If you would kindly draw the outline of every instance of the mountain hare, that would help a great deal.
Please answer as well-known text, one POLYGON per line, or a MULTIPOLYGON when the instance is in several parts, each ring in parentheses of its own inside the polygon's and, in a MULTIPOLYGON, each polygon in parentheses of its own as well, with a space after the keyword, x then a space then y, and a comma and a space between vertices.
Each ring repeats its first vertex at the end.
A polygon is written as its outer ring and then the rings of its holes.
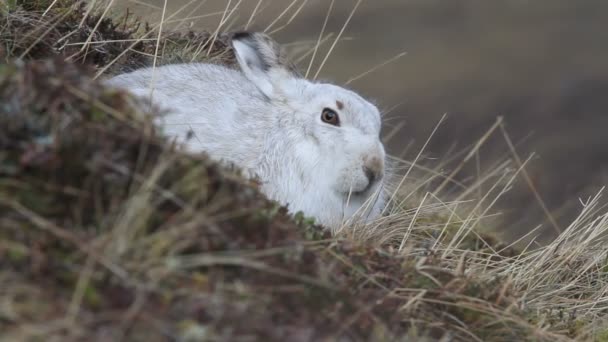
POLYGON ((237 71, 224 66, 200 63, 180 64, 141 69, 114 77, 107 81, 109 85, 124 88, 137 95, 152 98, 152 102, 169 113, 159 120, 164 133, 184 144, 187 150, 194 152, 204 152, 213 158, 234 164, 261 181, 261 189, 268 197, 288 206, 290 213, 301 211, 307 216, 315 217, 317 223, 336 229, 349 221, 369 222, 380 215, 385 203, 383 187, 385 168, 385 150, 380 140, 381 118, 377 108, 354 92, 335 85, 309 81, 299 76, 287 61, 279 46, 265 34, 243 32, 232 35, 232 47, 241 70, 237 71))

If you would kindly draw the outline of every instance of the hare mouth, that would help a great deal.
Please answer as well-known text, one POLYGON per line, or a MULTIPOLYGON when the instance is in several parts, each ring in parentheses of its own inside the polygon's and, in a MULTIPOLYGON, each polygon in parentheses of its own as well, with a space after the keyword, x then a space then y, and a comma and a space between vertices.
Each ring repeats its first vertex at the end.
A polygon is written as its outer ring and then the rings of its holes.
POLYGON ((370 183, 360 190, 355 190, 353 189, 343 193, 344 198, 364 198, 362 199, 369 197, 375 184, 371 182, 370 183))

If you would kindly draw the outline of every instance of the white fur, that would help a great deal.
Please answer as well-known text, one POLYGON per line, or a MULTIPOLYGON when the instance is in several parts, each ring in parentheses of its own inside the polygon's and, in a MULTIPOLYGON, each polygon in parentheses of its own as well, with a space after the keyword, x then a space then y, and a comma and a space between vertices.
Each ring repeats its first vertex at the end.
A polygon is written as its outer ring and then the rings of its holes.
POLYGON ((262 190, 268 197, 288 206, 291 213, 301 211, 327 227, 338 228, 348 219, 372 220, 380 214, 385 203, 382 193, 385 155, 384 148, 379 138, 381 125, 380 114, 376 107, 352 91, 331 84, 317 83, 298 77, 284 64, 280 49, 265 35, 257 33, 234 36, 233 47, 242 71, 233 70, 223 66, 198 63, 171 65, 142 69, 107 80, 110 85, 125 88, 137 95, 152 98, 152 102, 169 112, 159 123, 168 136, 174 137, 191 152, 205 152, 213 158, 235 164, 262 181, 262 190), (369 186, 363 167, 370 158, 380 160, 382 165, 375 168, 380 179, 369 186), (324 108, 330 108, 338 113, 342 125, 337 127, 321 121, 321 114, 324 108), (338 109, 337 101, 343 102, 343 109, 338 109))

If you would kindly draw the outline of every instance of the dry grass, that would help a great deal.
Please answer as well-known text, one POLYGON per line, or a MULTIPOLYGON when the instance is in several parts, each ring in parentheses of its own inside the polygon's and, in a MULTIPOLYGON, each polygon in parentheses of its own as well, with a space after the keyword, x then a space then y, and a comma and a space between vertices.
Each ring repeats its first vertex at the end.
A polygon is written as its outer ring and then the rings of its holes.
MULTIPOLYGON (((495 202, 525 170, 526 160, 505 161, 469 184, 457 184, 442 170, 442 161, 435 168, 421 162, 424 151, 413 161, 394 160, 395 182, 386 215, 369 226, 347 225, 332 235, 300 215, 290 219, 284 209, 265 199, 250 182, 202 157, 184 154, 158 135, 151 118, 159 113, 146 112, 136 99, 98 84, 94 76, 141 66, 193 60, 230 61, 230 52, 221 34, 239 2, 228 5, 216 34, 160 33, 160 26, 138 25, 134 19, 108 19, 103 3, 98 10, 64 1, 8 2, 2 10, 0 84, 0 278, 0 340, 316 340, 320 339, 371 340, 559 341, 608 339, 604 316, 608 308, 608 256, 604 238, 608 225, 608 216, 599 205, 599 196, 588 200, 581 215, 550 245, 536 246, 534 230, 515 245, 506 245, 493 236, 495 202), (441 189, 448 182, 461 190, 448 196, 441 189)), ((470 160, 487 136, 460 157, 470 160)), ((316 55, 324 37, 322 33, 307 53, 316 55)), ((487 133, 498 131, 500 120, 487 133)))

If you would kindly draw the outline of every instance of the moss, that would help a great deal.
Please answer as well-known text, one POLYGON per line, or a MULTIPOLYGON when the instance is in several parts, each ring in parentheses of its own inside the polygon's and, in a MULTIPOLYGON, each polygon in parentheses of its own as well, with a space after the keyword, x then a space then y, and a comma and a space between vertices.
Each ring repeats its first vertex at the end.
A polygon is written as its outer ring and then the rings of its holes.
POLYGON ((606 329, 601 331, 595 336, 594 340, 598 342, 604 342, 608 341, 608 329, 606 329))
POLYGON ((293 217, 295 223, 305 229, 310 227, 314 227, 315 225, 315 220, 313 217, 309 217, 305 216, 303 212, 299 211, 293 217))
POLYGON ((13 263, 18 263, 16 264, 23 262, 27 258, 28 254, 28 250, 26 246, 22 244, 14 243, 0 240, 0 255, 4 254, 8 260, 13 263))
POLYGON ((99 293, 95 287, 91 286, 87 286, 84 291, 84 300, 87 306, 94 310, 100 307, 103 300, 103 296, 99 293))

